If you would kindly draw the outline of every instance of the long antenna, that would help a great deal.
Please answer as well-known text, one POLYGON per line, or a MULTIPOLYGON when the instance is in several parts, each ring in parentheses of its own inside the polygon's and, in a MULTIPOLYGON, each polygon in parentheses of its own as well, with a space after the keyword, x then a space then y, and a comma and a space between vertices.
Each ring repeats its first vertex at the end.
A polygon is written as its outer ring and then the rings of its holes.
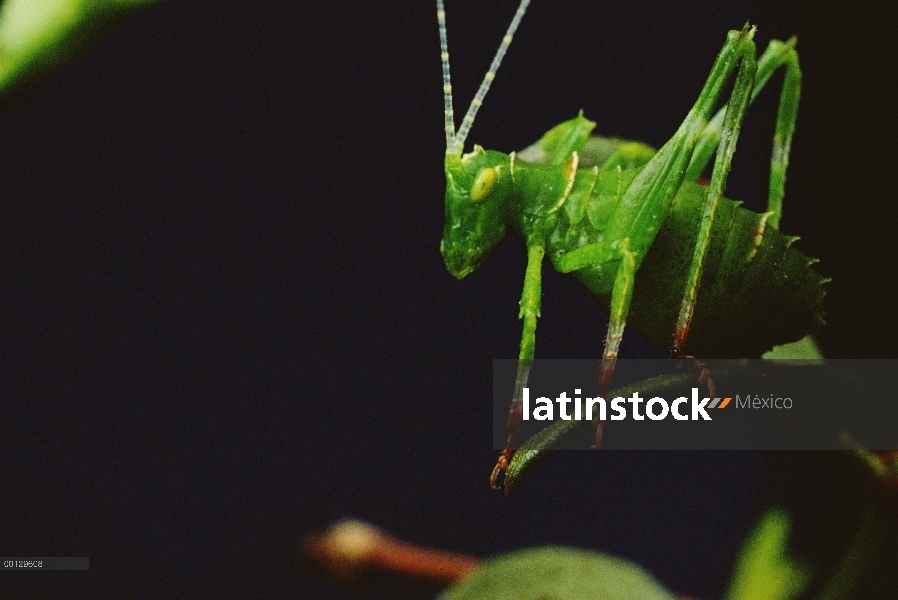
MULTIPOLYGON (((459 150, 463 149, 464 142, 473 123, 477 112, 480 108, 505 54, 512 41, 517 28, 530 3, 530 0, 522 0, 485 77, 477 93, 468 110, 455 139, 455 143, 459 150)), ((444 11, 440 13, 442 9, 442 0, 438 0, 438 15, 443 14, 440 18, 441 26, 441 40, 444 59, 444 91, 448 83, 448 56, 446 52, 444 11)), ((451 118, 451 93, 447 100, 447 153, 448 151, 449 125, 451 118)))
POLYGON ((443 0, 437 0, 437 13, 439 28, 443 81, 446 143, 446 153, 454 155, 459 154, 456 144, 452 95, 452 90, 450 78, 448 46, 447 39, 445 13, 443 0))

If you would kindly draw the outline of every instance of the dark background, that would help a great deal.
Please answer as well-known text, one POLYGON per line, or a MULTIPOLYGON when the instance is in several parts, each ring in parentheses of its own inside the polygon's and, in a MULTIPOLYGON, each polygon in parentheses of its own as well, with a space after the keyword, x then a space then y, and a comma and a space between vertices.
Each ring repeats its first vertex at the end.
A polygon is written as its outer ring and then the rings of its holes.
MULTIPOLYGON (((304 535, 346 515, 366 519, 407 540, 482 556, 550 541, 595 548, 639 561, 676 592, 709 598, 722 596, 737 547, 770 495, 759 457, 740 453, 579 453, 554 456, 506 499, 485 486, 496 453, 490 450, 491 358, 516 356, 521 332, 516 310, 526 261, 520 240, 507 239, 482 269, 461 283, 449 277, 437 252, 443 217, 443 132, 438 40, 434 3, 258 2, 174 2, 151 8, 122 23, 0 122, 0 294, 2 298, 3 416, 0 422, 0 548, 5 556, 90 556, 90 572, 4 573, 1 583, 14 598, 313 598, 343 597, 296 566, 296 546, 304 535)), ((757 22, 759 52, 770 38, 796 35, 805 81, 789 169, 783 231, 803 237, 797 248, 820 259, 819 272, 831 277, 821 342, 827 357, 895 358, 895 103, 895 3, 828 3, 809 9, 791 3, 729 2, 536 2, 525 19, 468 141, 502 151, 521 149, 582 108, 598 132, 662 145, 689 110, 729 29, 757 22)), ((592 357, 600 352, 607 315, 577 283, 546 268, 537 357, 592 357)), ((447 1, 456 112, 465 110, 518 3, 447 1)), ((780 73, 748 114, 726 194, 759 211, 765 198, 780 73)), ((624 356, 666 356, 631 333, 622 347, 624 356)), ((434 589, 403 589, 355 595, 429 597, 434 589)))

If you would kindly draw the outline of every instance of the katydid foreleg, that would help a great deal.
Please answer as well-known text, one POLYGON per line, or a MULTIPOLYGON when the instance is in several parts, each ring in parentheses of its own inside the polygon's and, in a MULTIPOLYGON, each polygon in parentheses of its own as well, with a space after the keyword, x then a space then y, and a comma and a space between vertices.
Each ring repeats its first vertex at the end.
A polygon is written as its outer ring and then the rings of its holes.
POLYGON ((514 393, 506 425, 507 439, 505 448, 499 457, 490 477, 490 486, 499 490, 498 476, 507 469, 517 443, 517 438, 521 424, 523 404, 523 390, 527 383, 535 351, 535 337, 536 323, 540 313, 541 291, 541 267, 545 252, 544 243, 541 239, 528 240, 528 259, 523 290, 521 299, 519 316, 524 322, 514 393))

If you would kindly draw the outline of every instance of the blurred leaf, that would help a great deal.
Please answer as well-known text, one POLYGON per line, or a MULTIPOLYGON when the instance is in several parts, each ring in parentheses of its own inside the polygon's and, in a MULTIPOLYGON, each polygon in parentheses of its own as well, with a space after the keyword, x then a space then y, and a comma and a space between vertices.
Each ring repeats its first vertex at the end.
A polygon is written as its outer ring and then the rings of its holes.
POLYGON ((439 600, 654 600, 674 600, 674 594, 667 590, 651 575, 634 563, 600 553, 572 548, 551 546, 517 551, 488 560, 472 575, 461 580, 441 595, 439 600))
POLYGON ((882 518, 875 510, 869 510, 865 515, 858 530, 853 537, 850 545, 846 550, 835 570, 828 579, 822 592, 817 596, 817 600, 848 600, 852 595, 863 574, 870 566, 874 559, 878 538, 877 532, 883 527, 882 518))
POLYGON ((795 342, 775 347, 761 356, 765 359, 780 360, 807 359, 805 360, 819 360, 824 358, 823 354, 813 337, 809 335, 795 342))
POLYGON ((5 92, 27 75, 40 74, 57 65, 72 54, 89 37, 93 34, 113 16, 134 7, 154 2, 159 0, 5 0, 0 7, 0 94, 5 92))
POLYGON ((787 600, 796 596, 804 589, 810 579, 808 570, 798 565, 789 557, 787 550, 790 521, 787 515, 778 509, 766 512, 761 522, 749 536, 742 549, 726 600, 787 600))

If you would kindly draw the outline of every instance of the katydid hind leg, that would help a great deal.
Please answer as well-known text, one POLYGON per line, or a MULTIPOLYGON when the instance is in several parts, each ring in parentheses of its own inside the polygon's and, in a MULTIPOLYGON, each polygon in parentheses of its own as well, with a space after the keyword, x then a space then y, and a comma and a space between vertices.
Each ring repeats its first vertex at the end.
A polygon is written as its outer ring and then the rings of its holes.
POLYGON ((710 241, 710 235, 714 220, 735 150, 740 127, 750 98, 757 69, 754 43, 750 39, 741 47, 739 69, 734 87, 726 108, 721 135, 711 179, 702 211, 702 218, 688 276, 685 290, 675 328, 672 346, 672 353, 679 357, 685 356, 685 345, 694 312, 702 270, 710 241))
POLYGON ((788 164, 788 158, 795 126, 801 87, 801 74, 796 51, 791 47, 787 55, 786 74, 778 108, 776 129, 774 138, 767 212, 774 212, 767 223, 778 229, 782 212, 782 200, 784 196, 785 175, 788 164))
MULTIPOLYGON (((757 67, 755 62, 754 29, 746 27, 742 31, 731 31, 695 104, 674 136, 654 156, 626 190, 606 231, 603 242, 582 247, 562 257, 559 270, 567 272, 588 266, 611 263, 618 259, 617 252, 634 257, 632 273, 622 264, 615 277, 615 293, 618 289, 618 278, 629 277, 631 281, 640 262, 657 233, 658 223, 663 222, 673 197, 681 185, 702 133, 712 116, 714 107, 725 84, 738 64, 737 83, 728 105, 733 107, 724 120, 724 142, 709 190, 709 196, 702 225, 703 230, 709 230, 731 161, 739 126, 751 93, 757 67), (626 253, 620 250, 626 240, 626 253)), ((624 296, 622 287, 616 298, 612 296, 612 316, 599 381, 600 395, 609 388, 627 310, 620 307, 629 306, 629 295, 624 296)), ((708 244, 706 239, 697 246, 691 270, 698 277, 708 244)), ((684 300, 690 322, 697 286, 689 286, 684 300)), ((713 381, 707 369, 702 367, 701 381, 713 389, 713 381)), ((601 440, 602 424, 597 422, 596 448, 601 440)), ((676 331, 688 332, 688 325, 676 331)), ((681 348, 675 346, 677 354, 682 354, 681 348)), ((677 338, 685 342, 685 335, 677 338)))
MULTIPOLYGON (((782 210, 785 176, 792 136, 795 126, 799 101, 802 75, 795 46, 797 39, 793 37, 787 41, 772 40, 765 51, 758 60, 758 66, 754 87, 748 105, 752 104, 775 71, 783 66, 786 72, 781 92, 774 137, 767 212, 773 212, 767 224, 778 228, 782 210)), ((726 106, 724 106, 707 125, 702 133, 686 173, 685 181, 693 181, 698 179, 706 167, 720 140, 726 106)))
POLYGON ((630 238, 630 249, 637 255, 637 268, 652 244, 668 214, 674 197, 682 185, 686 171, 702 132, 712 116, 719 96, 748 44, 755 48, 751 40, 754 30, 747 27, 742 30, 729 32, 726 42, 718 56, 695 104, 674 135, 648 162, 625 190, 606 228, 602 242, 581 247, 560 258, 561 272, 570 272, 592 265, 603 265, 618 260, 617 246, 625 238, 630 238))

